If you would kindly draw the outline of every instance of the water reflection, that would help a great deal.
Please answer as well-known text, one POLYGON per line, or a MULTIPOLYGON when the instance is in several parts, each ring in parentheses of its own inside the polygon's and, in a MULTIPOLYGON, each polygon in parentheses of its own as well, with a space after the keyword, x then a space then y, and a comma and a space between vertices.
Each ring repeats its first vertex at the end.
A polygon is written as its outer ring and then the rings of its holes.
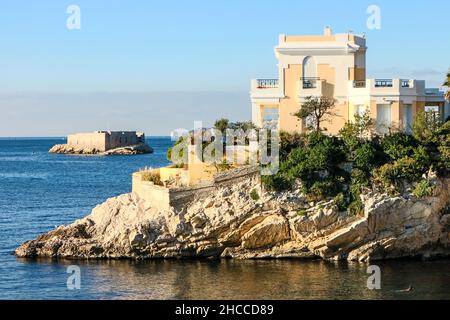
POLYGON ((54 262, 46 260, 31 261, 20 259, 25 272, 39 271, 40 276, 31 287, 36 286, 35 293, 42 298, 95 299, 317 299, 450 299, 450 261, 421 262, 417 261, 387 262, 378 264, 382 271, 382 290, 369 290, 366 286, 367 280, 366 265, 349 263, 331 263, 320 261, 298 261, 294 260, 262 261, 242 261, 228 260, 206 261, 179 260, 133 261, 62 261, 54 262), (65 271, 66 267, 72 264, 79 265, 82 271, 81 290, 76 292, 69 292, 65 287, 66 276, 65 271), (397 292, 410 286, 414 287, 413 292, 397 292), (54 288, 50 294, 44 288, 54 288), (57 280, 60 285, 54 285, 57 280))

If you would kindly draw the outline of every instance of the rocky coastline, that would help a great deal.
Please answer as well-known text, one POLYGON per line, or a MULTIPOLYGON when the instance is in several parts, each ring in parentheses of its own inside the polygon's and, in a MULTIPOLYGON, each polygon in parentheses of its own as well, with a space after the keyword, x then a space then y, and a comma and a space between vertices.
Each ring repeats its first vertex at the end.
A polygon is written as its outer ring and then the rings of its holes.
POLYGON ((284 258, 342 260, 365 262, 379 260, 405 258, 430 258, 450 256, 450 178, 434 178, 434 195, 424 198, 417 198, 410 194, 395 196, 373 192, 363 195, 364 214, 354 215, 340 211, 333 201, 309 202, 299 189, 281 193, 262 191, 259 179, 249 179, 220 189, 206 198, 194 200, 181 212, 159 210, 132 192, 109 199, 92 210, 91 214, 66 226, 61 226, 21 245, 15 252, 17 256, 31 258, 42 257, 76 259, 111 259, 198 258, 273 259, 284 258), (250 195, 250 190, 257 190, 259 199, 250 195))
POLYGON ((49 153, 62 154, 87 155, 127 155, 146 154, 153 153, 153 149, 145 143, 134 145, 112 149, 104 152, 94 148, 90 148, 86 147, 78 148, 74 146, 66 144, 59 144, 52 147, 49 151, 49 153))

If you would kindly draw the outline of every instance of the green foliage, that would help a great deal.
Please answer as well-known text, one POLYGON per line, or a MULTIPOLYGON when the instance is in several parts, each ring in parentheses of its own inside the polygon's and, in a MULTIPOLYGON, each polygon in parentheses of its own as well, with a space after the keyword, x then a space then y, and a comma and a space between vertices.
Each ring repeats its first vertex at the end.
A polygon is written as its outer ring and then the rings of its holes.
POLYGON ((253 123, 252 121, 243 121, 245 122, 240 122, 230 123, 228 126, 228 128, 236 130, 242 129, 245 133, 245 131, 253 129, 257 129, 257 128, 253 123))
POLYGON ((369 188, 370 186, 369 174, 357 168, 356 168, 352 170, 351 178, 351 182, 349 190, 350 191, 351 199, 353 200, 358 199, 364 188, 369 188))
POLYGON ((373 143, 367 142, 358 145, 354 150, 353 155, 354 167, 364 171, 369 172, 374 169, 374 167, 380 164, 383 160, 383 156, 376 148, 373 143))
POLYGON ((215 163, 214 165, 217 171, 218 172, 222 172, 230 170, 232 167, 233 166, 228 163, 227 163, 225 159, 224 159, 222 163, 215 163))
POLYGON ((336 117, 338 115, 334 112, 335 106, 335 100, 324 96, 318 98, 310 96, 307 97, 305 102, 301 105, 300 110, 293 114, 295 116, 301 120, 306 122, 308 129, 313 130, 319 132, 326 129, 321 127, 322 122, 332 117, 336 117))
POLYGON ((409 182, 411 183, 419 180, 421 177, 428 169, 424 164, 427 161, 419 156, 415 157, 405 157, 397 160, 392 163, 386 164, 376 169, 374 174, 375 180, 383 185, 388 189, 392 189, 397 192, 401 191, 401 188, 404 182, 409 182))
POLYGON ((434 188, 433 187, 428 180, 421 180, 415 184, 412 192, 414 196, 420 198, 432 196, 434 188))
MULTIPOLYGON (((180 147, 181 144, 186 143, 188 138, 186 137, 180 137, 174 145, 167 150, 166 156, 169 161, 172 161, 172 154, 173 150, 176 146, 180 147)), ((184 148, 180 148, 179 153, 179 159, 183 159, 184 157, 184 148)), ((175 166, 178 167, 183 167, 184 164, 182 163, 176 163, 175 166)))
POLYGON ((291 133, 283 131, 282 130, 279 134, 279 138, 280 142, 279 141, 280 158, 282 161, 287 159, 287 158, 291 152, 293 150, 297 148, 304 147, 306 138, 304 134, 296 133, 291 133))
POLYGON ((446 75, 446 79, 444 83, 443 82, 443 86, 446 86, 447 88, 447 90, 445 94, 445 97, 447 101, 450 101, 450 68, 446 75))
POLYGON ((437 137, 439 157, 435 160, 436 165, 436 169, 443 175, 447 175, 450 171, 450 121, 445 122, 439 129, 437 133, 437 137))
POLYGON ((291 184, 285 176, 279 173, 278 173, 274 175, 261 176, 261 180, 264 186, 269 190, 278 191, 282 191, 290 189, 292 186, 291 184))
POLYGON ((361 140, 358 135, 358 130, 356 124, 352 122, 347 122, 344 126, 339 132, 340 135, 342 139, 348 150, 353 150, 357 147, 361 140))
POLYGON ((383 137, 376 137, 370 140, 358 135, 361 129, 356 129, 350 124, 342 131, 340 137, 333 137, 327 136, 318 131, 314 131, 308 134, 281 134, 281 158, 280 169, 276 175, 263 177, 262 182, 267 189, 280 191, 291 189, 296 181, 300 180, 302 184, 302 192, 314 201, 325 199, 333 199, 341 210, 347 208, 350 214, 360 214, 364 208, 361 198, 362 194, 373 188, 393 194, 404 191, 406 186, 414 185, 414 192, 419 195, 428 194, 430 191, 422 180, 422 176, 431 169, 435 170, 439 175, 448 175, 450 168, 450 123, 446 123, 435 130, 433 134, 433 143, 425 143, 414 136, 410 136, 403 133, 393 133, 383 137))
POLYGON ((145 181, 152 182, 156 185, 162 185, 162 183, 159 172, 151 171, 153 170, 149 170, 147 171, 142 171, 141 173, 141 177, 142 181, 145 181))
POLYGON ((234 122, 234 123, 225 118, 222 118, 215 121, 214 128, 220 131, 224 134, 225 134, 227 129, 231 129, 236 130, 243 129, 241 130, 246 131, 252 129, 257 129, 257 128, 253 123, 252 121, 234 122))
POLYGON ((414 150, 418 144, 416 140, 412 136, 401 133, 394 133, 384 137, 381 144, 384 152, 393 160, 397 160, 402 158, 411 156, 414 150))
POLYGON ((214 128, 222 132, 223 133, 225 133, 226 130, 229 126, 229 120, 225 118, 222 118, 215 121, 214 128))
POLYGON ((437 143, 438 137, 438 133, 440 129, 441 123, 439 116, 434 113, 429 113, 422 111, 416 115, 413 125, 413 136, 421 143, 425 145, 429 145, 437 143))
POLYGON ((362 215, 364 212, 364 205, 361 200, 362 199, 358 199, 354 201, 349 205, 347 210, 350 215, 362 215))
POLYGON ((343 192, 340 192, 339 194, 335 196, 333 200, 335 204, 339 209, 341 211, 347 210, 348 204, 346 200, 345 196, 343 192))
POLYGON ((336 192, 340 190, 339 186, 335 184, 337 183, 336 182, 330 179, 325 179, 327 180, 318 181, 314 182, 311 187, 307 189, 308 194, 310 198, 311 199, 317 201, 321 200, 327 197, 331 197, 336 195, 336 192))
POLYGON ((252 189, 250 193, 250 196, 252 200, 257 201, 261 198, 260 197, 256 189, 252 189))
POLYGON ((370 135, 374 125, 374 122, 370 115, 370 111, 366 111, 362 116, 357 114, 354 116, 356 121, 351 122, 347 122, 344 126, 339 132, 340 135, 344 141, 344 142, 350 149, 357 144, 363 139, 370 135))
POLYGON ((298 210, 297 211, 297 215, 300 216, 307 216, 307 210, 305 209, 300 209, 298 210))
POLYGON ((292 150, 286 160, 281 163, 279 172, 276 175, 263 177, 263 182, 267 188, 274 190, 284 190, 292 188, 294 182, 298 179, 303 180, 303 191, 310 195, 311 198, 319 200, 325 197, 336 195, 339 191, 345 181, 348 180, 348 174, 338 167, 345 159, 345 154, 343 151, 343 144, 338 138, 325 136, 319 133, 311 133, 306 139, 305 147, 299 147, 292 150))

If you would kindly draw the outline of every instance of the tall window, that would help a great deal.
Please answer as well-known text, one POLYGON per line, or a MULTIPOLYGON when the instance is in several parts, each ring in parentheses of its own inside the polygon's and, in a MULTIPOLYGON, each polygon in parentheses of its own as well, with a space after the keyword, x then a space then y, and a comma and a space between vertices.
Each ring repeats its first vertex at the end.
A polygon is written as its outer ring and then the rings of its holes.
POLYGON ((313 57, 309 56, 305 58, 303 62, 303 78, 316 78, 317 76, 317 71, 316 64, 313 57))
POLYGON ((412 110, 412 104, 404 104, 403 107, 403 126, 405 133, 410 134, 412 133, 413 113, 412 110))
POLYGON ((273 106, 275 107, 264 107, 262 111, 262 123, 263 128, 271 129, 275 129, 278 128, 279 111, 278 107, 273 106))
POLYGON ((382 134, 388 134, 391 127, 391 105, 389 104, 378 104, 377 107, 377 121, 376 119, 377 125, 377 131, 382 134))
POLYGON ((355 119, 356 121, 356 116, 359 116, 361 118, 365 115, 366 109, 365 105, 355 105, 354 112, 355 110, 354 116, 355 114, 355 119))
POLYGON ((316 64, 313 57, 308 56, 304 59, 303 64, 303 89, 314 88, 316 88, 317 71, 316 64))

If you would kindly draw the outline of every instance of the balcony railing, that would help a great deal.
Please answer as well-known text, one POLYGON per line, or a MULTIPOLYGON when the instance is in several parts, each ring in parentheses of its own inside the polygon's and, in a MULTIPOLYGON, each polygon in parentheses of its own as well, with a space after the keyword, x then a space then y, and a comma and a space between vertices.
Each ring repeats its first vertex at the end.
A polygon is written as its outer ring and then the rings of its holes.
POLYGON ((393 87, 393 83, 392 79, 376 79, 375 82, 375 87, 393 87))
POLYGON ((308 89, 317 88, 317 81, 321 79, 320 78, 310 77, 304 77, 306 78, 301 78, 303 89, 308 89))
POLYGON ((402 78, 401 83, 401 87, 404 88, 410 88, 410 81, 408 80, 403 80, 402 78))
POLYGON ((353 81, 353 87, 356 88, 365 88, 366 86, 366 80, 355 80, 357 81, 353 81))
POLYGON ((279 80, 277 79, 257 79, 257 88, 260 89, 278 88, 279 86, 279 80))

